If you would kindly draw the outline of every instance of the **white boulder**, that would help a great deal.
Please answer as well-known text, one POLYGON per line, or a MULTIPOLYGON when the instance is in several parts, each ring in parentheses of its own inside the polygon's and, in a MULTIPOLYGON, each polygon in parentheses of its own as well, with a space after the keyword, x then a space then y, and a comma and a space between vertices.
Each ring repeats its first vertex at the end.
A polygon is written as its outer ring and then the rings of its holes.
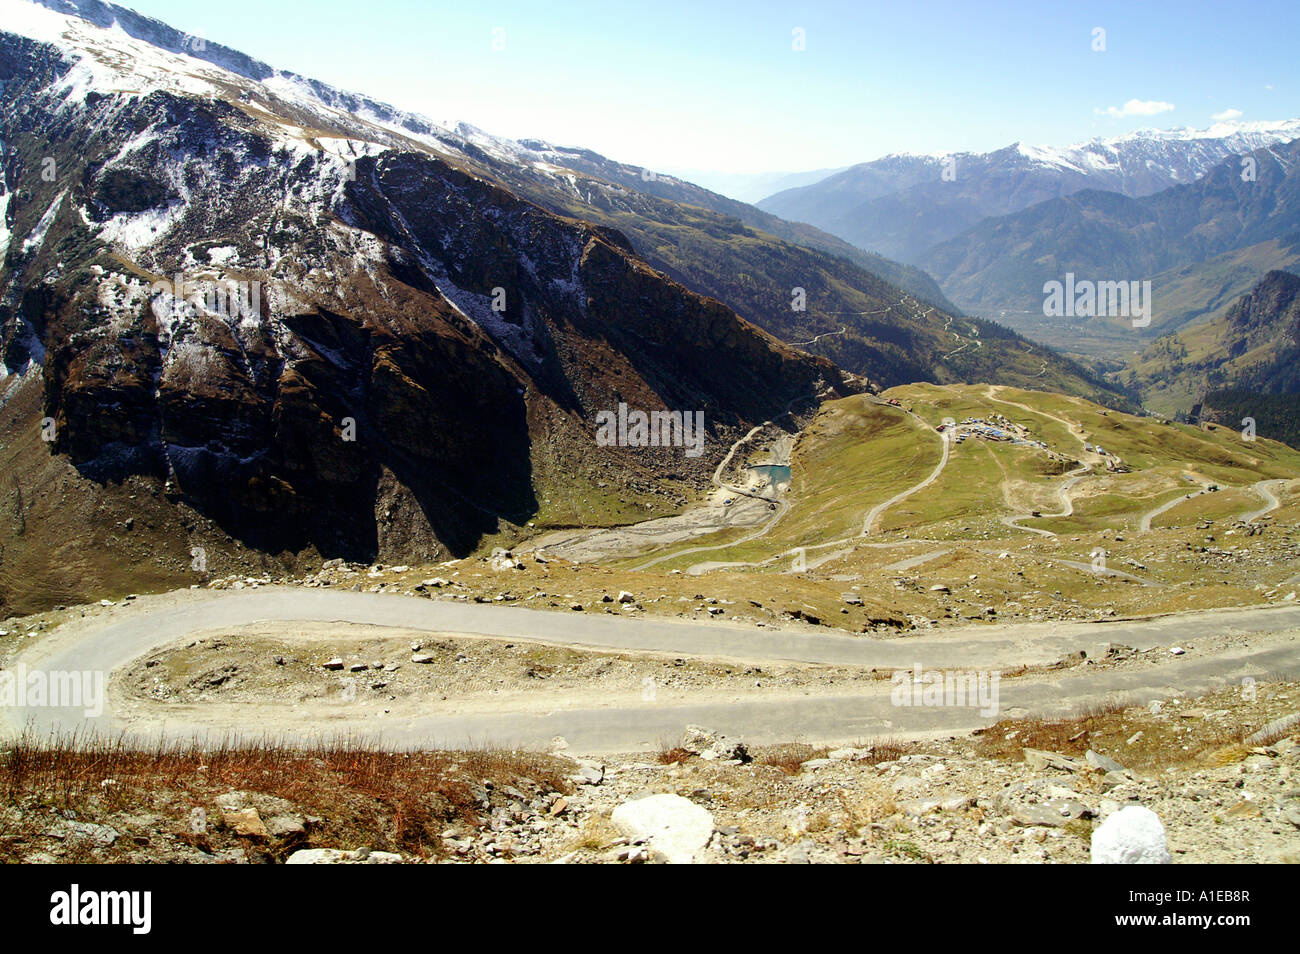
POLYGON ((685 798, 674 794, 658 794, 622 803, 612 813, 611 820, 622 835, 633 842, 644 842, 651 848, 665 856, 670 863, 691 863, 696 853, 707 845, 714 831, 714 819, 710 812, 685 798))
POLYGON ((1112 813, 1091 835, 1091 860, 1093 864, 1169 864, 1171 860, 1166 841, 1165 831, 1159 817, 1150 809, 1139 806, 1129 806, 1112 813))

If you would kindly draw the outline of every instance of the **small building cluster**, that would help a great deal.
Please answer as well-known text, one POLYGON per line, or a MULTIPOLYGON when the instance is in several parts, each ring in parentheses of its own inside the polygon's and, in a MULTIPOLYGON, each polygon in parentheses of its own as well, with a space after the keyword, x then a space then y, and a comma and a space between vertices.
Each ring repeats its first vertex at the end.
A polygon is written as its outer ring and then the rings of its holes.
MULTIPOLYGON (((1028 428, 1023 425, 1013 422, 1001 415, 994 414, 987 418, 968 418, 952 426, 955 443, 960 444, 972 436, 991 441, 1004 441, 1016 445, 1047 449, 1046 443, 1031 437, 1028 428)), ((942 424, 939 429, 941 433, 945 429, 942 424)))

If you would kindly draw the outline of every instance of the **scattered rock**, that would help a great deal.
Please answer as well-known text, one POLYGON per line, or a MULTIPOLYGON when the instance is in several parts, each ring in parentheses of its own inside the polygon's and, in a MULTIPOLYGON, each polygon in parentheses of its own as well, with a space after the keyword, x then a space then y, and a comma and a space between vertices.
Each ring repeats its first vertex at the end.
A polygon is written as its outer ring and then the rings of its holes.
POLYGON ((827 759, 834 761, 855 761, 868 758, 873 754, 873 750, 870 746, 865 748, 848 747, 832 750, 827 755, 827 759))
POLYGON ((277 815, 264 820, 264 826, 267 834, 276 839, 283 841, 292 841, 307 835, 307 823, 303 817, 296 815, 277 815))
POLYGON ((1121 764, 1109 757, 1094 750, 1090 749, 1085 753, 1085 761, 1096 770, 1103 772, 1123 772, 1124 768, 1121 764))
POLYGON ((1073 819, 1090 817, 1092 812, 1080 803, 1072 800, 1054 800, 1040 804, 1023 806, 1012 813, 1012 820, 1015 825, 1026 827, 1042 826, 1049 827, 1062 827, 1073 819))
POLYGON ((1029 748, 1023 748, 1024 760, 1033 771, 1041 771, 1046 768, 1052 768, 1072 773, 1080 770, 1081 766, 1079 760, 1048 751, 1029 748))
POLYGON ((245 809, 223 811, 222 818, 224 825, 233 831, 237 836, 263 839, 267 838, 269 833, 256 809, 250 807, 245 809))
POLYGON ((287 859, 286 864, 397 864, 404 863, 402 856, 394 853, 368 850, 364 848, 351 851, 329 848, 295 850, 287 859))
POLYGON ((579 762, 580 767, 578 772, 571 777, 576 784, 599 785, 604 780, 605 768, 604 763, 584 759, 579 762))
POLYGON ((1272 721, 1250 736, 1245 741, 1247 745, 1258 745, 1265 744, 1270 740, 1287 733, 1293 729, 1300 726, 1300 711, 1272 721))
POLYGON ((71 842, 85 842, 94 847, 107 847, 111 845, 120 837, 118 831, 110 826, 86 822, 80 822, 66 819, 60 826, 49 833, 53 837, 71 842))

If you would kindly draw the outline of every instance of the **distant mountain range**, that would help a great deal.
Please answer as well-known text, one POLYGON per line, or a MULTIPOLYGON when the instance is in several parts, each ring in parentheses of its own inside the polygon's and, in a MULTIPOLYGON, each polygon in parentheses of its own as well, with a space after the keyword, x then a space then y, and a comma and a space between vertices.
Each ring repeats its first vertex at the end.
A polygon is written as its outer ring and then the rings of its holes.
POLYGON ((960 305, 985 314, 1000 308, 1031 311, 1042 306, 1044 283, 1071 273, 1096 280, 1143 280, 1170 268, 1208 260, 1230 251, 1280 239, 1300 231, 1300 140, 1224 160, 1199 180, 1140 198, 1092 189, 1039 203, 1014 214, 984 220, 955 238, 937 246, 922 256, 925 267, 943 278, 945 287, 960 305))
POLYGON ((762 209, 789 220, 812 224, 860 247, 908 263, 925 265, 932 247, 953 238, 987 218, 1008 215, 1047 200, 1065 197, 1089 188, 1136 198, 1197 180, 1231 156, 1279 145, 1300 137, 1300 119, 1273 122, 1223 122, 1204 130, 1146 130, 1108 139, 1096 139, 1062 148, 1015 144, 993 152, 940 155, 896 154, 850 167, 817 182, 772 195, 757 204, 762 209))
POLYGON ((1209 388, 1234 389, 1235 401, 1243 394, 1289 394, 1288 364, 1296 360, 1283 318, 1244 338, 1232 316, 1259 312, 1259 301, 1276 301, 1285 270, 1300 267, 1300 119, 1275 122, 1221 123, 1205 130, 1145 131, 1060 149, 1016 145, 987 154, 893 155, 846 169, 815 183, 781 192, 758 203, 762 209, 788 219, 807 222, 858 245, 915 264, 938 281, 945 295, 968 313, 991 316, 1029 338, 1081 357, 1147 407, 1169 414, 1188 412, 1209 388), (1089 282, 1151 283, 1149 324, 1102 312, 1044 314, 1045 286, 1068 276, 1089 282))
POLYGON ((489 154, 509 154, 517 167, 541 169, 556 165, 608 183, 617 184, 637 193, 710 210, 792 244, 829 253, 848 260, 870 274, 879 277, 927 303, 936 305, 950 313, 957 312, 932 277, 918 268, 901 264, 865 250, 807 224, 789 222, 754 206, 711 191, 691 182, 646 168, 609 159, 591 150, 557 146, 537 139, 509 140, 493 136, 462 122, 454 130, 471 142, 490 144, 489 154))

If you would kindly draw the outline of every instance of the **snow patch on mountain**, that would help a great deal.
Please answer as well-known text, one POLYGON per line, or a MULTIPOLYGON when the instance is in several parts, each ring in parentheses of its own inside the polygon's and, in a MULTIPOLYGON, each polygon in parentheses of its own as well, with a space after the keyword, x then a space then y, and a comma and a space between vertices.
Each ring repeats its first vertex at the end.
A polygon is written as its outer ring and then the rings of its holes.
POLYGON ((7 254, 12 236, 12 232, 7 225, 8 210, 13 196, 12 192, 4 192, 0 197, 0 261, 7 254))
POLYGON ((147 209, 138 213, 119 213, 100 225, 99 239, 117 245, 130 252, 136 252, 160 240, 179 220, 185 211, 185 202, 176 199, 164 207, 147 209))
POLYGON ((25 256, 40 248, 43 244, 49 229, 52 225, 67 194, 66 189, 59 193, 22 245, 22 251, 25 256))

